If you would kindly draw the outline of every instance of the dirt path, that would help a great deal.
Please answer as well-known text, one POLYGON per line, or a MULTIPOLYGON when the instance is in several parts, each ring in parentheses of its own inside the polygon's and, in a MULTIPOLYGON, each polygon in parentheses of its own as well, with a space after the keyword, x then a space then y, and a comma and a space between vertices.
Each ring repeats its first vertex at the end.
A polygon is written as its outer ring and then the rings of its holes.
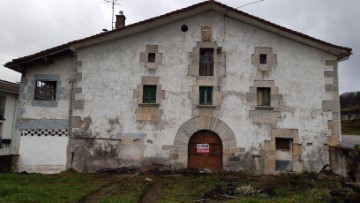
POLYGON ((113 194, 116 192, 115 189, 117 185, 118 184, 119 184, 121 180, 134 176, 135 175, 112 175, 107 177, 107 179, 108 179, 106 184, 98 190, 92 193, 87 196, 82 200, 77 203, 96 203, 100 202, 101 198, 105 196, 113 194))
POLYGON ((139 201, 139 203, 155 203, 157 200, 161 190, 161 184, 157 182, 154 182, 150 188, 139 201))

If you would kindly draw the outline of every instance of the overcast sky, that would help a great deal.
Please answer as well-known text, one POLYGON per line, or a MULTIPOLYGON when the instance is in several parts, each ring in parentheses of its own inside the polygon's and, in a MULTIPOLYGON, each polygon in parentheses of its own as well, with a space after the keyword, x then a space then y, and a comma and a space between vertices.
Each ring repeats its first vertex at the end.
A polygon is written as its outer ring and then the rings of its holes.
MULTIPOLYGON (((4 64, 14 59, 74 40, 89 36, 100 32, 104 28, 111 29, 111 5, 107 4, 102 0, 0 0, 0 64, 4 64)), ((340 92, 360 91, 360 57, 358 53, 360 49, 360 0, 354 0, 265 0, 259 3, 240 8, 241 10, 283 26, 334 44, 353 48, 353 54, 349 60, 340 63, 339 68, 340 92)), ((203 1, 199 0, 119 0, 120 6, 116 7, 116 12, 123 10, 127 18, 126 23, 130 24, 175 10, 183 8, 203 1)), ((0 66, 0 79, 15 81, 20 81, 20 74, 0 66)), ((217 0, 232 7, 238 7, 258 0, 217 0)))

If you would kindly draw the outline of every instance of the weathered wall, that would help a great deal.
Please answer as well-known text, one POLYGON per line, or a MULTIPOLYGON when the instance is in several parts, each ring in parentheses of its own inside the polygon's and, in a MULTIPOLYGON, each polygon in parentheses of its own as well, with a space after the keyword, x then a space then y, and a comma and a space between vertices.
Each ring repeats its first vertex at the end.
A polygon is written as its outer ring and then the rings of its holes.
MULTIPOLYGON (((0 120, 0 137, 3 139, 12 139, 13 131, 14 120, 15 112, 15 107, 16 109, 18 95, 4 92, 0 91, 0 96, 5 97, 5 109, 4 116, 5 120, 0 120)), ((8 146, 7 146, 3 144, 1 149, 0 147, 0 156, 5 155, 10 155, 11 153, 11 149, 12 143, 8 146)))
POLYGON ((347 177, 351 179, 353 181, 359 181, 360 179, 360 155, 359 150, 355 149, 351 149, 336 147, 330 147, 329 151, 330 153, 330 160, 331 168, 334 173, 339 175, 343 177, 347 177))
POLYGON ((131 163, 137 165, 154 160, 161 163, 173 163, 183 167, 187 165, 186 155, 187 143, 175 137, 182 125, 197 115, 210 115, 223 121, 235 133, 235 140, 226 140, 227 150, 225 169, 239 170, 243 169, 271 173, 275 171, 275 155, 274 148, 276 136, 289 137, 296 140, 293 155, 296 161, 293 170, 298 171, 306 170, 313 171, 319 170, 326 163, 324 146, 331 135, 338 138, 339 128, 330 128, 328 121, 336 120, 335 108, 323 109, 323 101, 331 101, 337 97, 336 86, 325 88, 326 84, 336 84, 336 67, 330 65, 325 61, 337 59, 334 56, 243 23, 227 18, 216 13, 210 12, 189 18, 125 38, 78 50, 76 70, 81 77, 76 85, 75 104, 72 120, 73 135, 77 139, 70 139, 68 150, 68 167, 72 166, 76 169, 92 171, 96 168, 101 167, 126 165, 136 157, 136 161, 131 163), (225 66, 226 73, 216 78, 202 78, 189 74, 190 67, 197 56, 189 54, 201 46, 206 47, 206 43, 201 43, 201 25, 210 25, 212 29, 213 41, 216 47, 222 47, 221 57, 225 57, 225 61, 219 60, 219 67, 225 66), (146 119, 137 119, 137 112, 144 111, 139 104, 137 91, 141 89, 143 77, 158 77, 158 84, 164 92, 164 97, 146 119), (197 84, 214 84, 219 90, 217 106, 213 109, 198 110, 194 104, 197 84), (274 109, 270 111, 257 110, 253 104, 253 89, 265 84, 271 84, 274 109), (263 51, 273 54, 270 67, 260 67, 251 58, 263 51), (149 48, 147 45, 157 45, 156 66, 152 67, 145 63, 141 53, 147 53, 149 48), (122 155, 118 148, 125 139, 132 149, 137 150, 134 156, 122 155), (254 169, 253 155, 260 158, 259 168, 254 169), (185 23, 190 29, 182 33, 180 28, 185 23), (325 70, 334 73, 333 77, 326 77, 325 70), (142 148, 135 142, 139 141, 144 144, 142 148), (272 129, 278 129, 280 133, 272 133, 272 129), (102 138, 88 140, 81 137, 102 138), (111 156, 116 157, 116 161, 106 158, 111 156), (289 130, 294 134, 286 134, 289 130))
POLYGON ((12 149, 14 154, 19 154, 18 171, 23 171, 49 173, 54 173, 59 172, 65 169, 66 159, 66 150, 68 139, 70 95, 72 83, 71 82, 74 76, 72 71, 73 59, 71 55, 65 55, 27 67, 21 82, 19 98, 19 103, 17 111, 14 140, 14 145, 12 149), (57 82, 56 93, 56 100, 52 101, 38 100, 34 100, 35 86, 35 80, 49 80, 57 82))
POLYGON ((66 161, 67 159, 66 154, 66 150, 68 142, 68 136, 60 136, 22 136, 20 140, 19 158, 18 165, 18 171, 37 172, 46 173, 48 174, 57 173, 66 169, 66 161))

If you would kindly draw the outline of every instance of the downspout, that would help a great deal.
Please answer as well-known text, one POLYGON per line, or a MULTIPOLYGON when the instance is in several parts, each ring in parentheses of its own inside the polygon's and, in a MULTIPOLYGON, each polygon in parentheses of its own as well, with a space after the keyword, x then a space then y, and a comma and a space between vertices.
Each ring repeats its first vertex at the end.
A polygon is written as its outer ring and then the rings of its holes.
POLYGON ((11 156, 14 152, 13 153, 14 139, 14 134, 15 124, 17 119, 16 114, 17 109, 19 100, 17 97, 15 100, 15 102, 13 114, 12 124, 11 135, 12 135, 11 138, 12 142, 11 140, 12 144, 11 142, 10 154, 11 156))
POLYGON ((73 79, 69 81, 71 84, 70 95, 71 93, 70 97, 69 106, 69 114, 68 112, 69 118, 68 117, 69 124, 68 129, 68 133, 69 139, 72 135, 72 125, 71 127, 72 122, 72 118, 73 112, 72 108, 73 104, 73 98, 75 95, 73 91, 74 87, 74 83, 75 79, 73 79))
MULTIPOLYGON (((69 120, 68 133, 69 140, 71 136, 72 138, 72 121, 73 109, 72 111, 74 97, 75 97, 74 89, 74 85, 76 74, 77 70, 73 71, 73 76, 69 82, 71 83, 70 96, 69 106, 69 110, 68 115, 69 115, 68 122, 69 120)), ((73 62, 75 61, 76 57, 76 49, 74 47, 70 47, 70 49, 73 53, 73 62)), ((74 65, 72 65, 72 68, 74 68, 74 65)))

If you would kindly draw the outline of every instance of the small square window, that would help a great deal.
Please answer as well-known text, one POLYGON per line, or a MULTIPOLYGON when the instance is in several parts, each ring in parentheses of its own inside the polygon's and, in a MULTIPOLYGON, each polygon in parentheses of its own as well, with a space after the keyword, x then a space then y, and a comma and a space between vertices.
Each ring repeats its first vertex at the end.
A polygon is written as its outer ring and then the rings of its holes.
POLYGON ((284 138, 276 138, 275 141, 276 146, 276 150, 291 150, 292 148, 292 139, 284 138))
POLYGON ((156 98, 157 86, 155 85, 144 85, 143 88, 143 103, 147 103, 154 104, 156 103, 156 98))
POLYGON ((35 99, 38 100, 55 100, 56 98, 56 86, 57 82, 55 81, 45 81, 37 80, 36 82, 35 95, 35 99))
POLYGON ((266 88, 260 87, 262 88, 257 88, 257 106, 261 106, 270 107, 270 96, 271 88, 266 88))
POLYGON ((151 63, 155 63, 156 58, 156 54, 154 53, 148 53, 148 62, 151 63))
POLYGON ((267 62, 267 55, 265 54, 260 54, 260 64, 266 64, 267 62))
POLYGON ((214 49, 211 49, 208 48, 204 49, 200 49, 200 53, 199 70, 199 75, 202 76, 213 76, 214 70, 214 49))
POLYGON ((212 105, 212 101, 213 87, 209 86, 203 86, 199 88, 200 98, 199 104, 202 105, 212 105))

